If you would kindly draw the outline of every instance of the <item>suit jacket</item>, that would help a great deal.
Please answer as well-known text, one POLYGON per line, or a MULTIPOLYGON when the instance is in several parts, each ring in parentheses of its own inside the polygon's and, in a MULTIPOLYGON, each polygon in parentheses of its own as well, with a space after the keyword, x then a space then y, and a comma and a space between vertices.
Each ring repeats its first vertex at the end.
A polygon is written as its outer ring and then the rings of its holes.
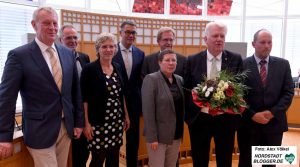
POLYGON ((130 77, 128 78, 126 71, 125 65, 122 57, 121 50, 119 44, 118 45, 118 51, 116 55, 114 56, 113 61, 117 63, 121 66, 121 73, 124 83, 125 88, 124 89, 125 93, 124 91, 126 101, 126 105, 130 119, 134 116, 139 116, 141 112, 142 109, 141 104, 141 84, 142 86, 141 70, 144 58, 144 52, 134 46, 132 46, 132 69, 130 77))
MULTIPOLYGON (((148 74, 158 71, 160 68, 158 62, 158 56, 160 52, 155 52, 157 53, 154 53, 145 57, 145 58, 142 69, 142 77, 144 77, 148 74)), ((186 65, 186 57, 177 53, 176 52, 177 61, 177 65, 176 69, 174 73, 182 77, 184 76, 184 73, 186 65)))
POLYGON ((288 130, 287 123, 286 112, 292 101, 293 95, 294 93, 293 84, 289 62, 283 59, 271 56, 270 56, 268 65, 267 82, 265 87, 263 87, 260 77, 258 67, 256 62, 254 56, 245 59, 243 65, 245 70, 249 70, 248 76, 245 82, 246 85, 250 87, 250 89, 246 95, 245 99, 249 107, 243 114, 243 120, 246 121, 246 125, 252 126, 256 126, 264 131, 268 133, 274 133, 278 132, 280 133, 288 130), (264 110, 270 110, 274 116, 268 124, 264 125, 258 124, 251 120, 252 116, 256 113, 264 110))
POLYGON ((77 52, 78 54, 79 61, 81 65, 82 69, 86 64, 90 63, 90 60, 88 55, 80 52, 77 52))
POLYGON ((61 94, 57 86, 46 62, 37 43, 34 41, 30 43, 9 51, 0 87, 0 141, 7 142, 11 142, 13 139, 14 127, 14 117, 16 101, 19 90, 22 98, 23 115, 22 119, 24 140, 27 146, 37 149, 47 148, 53 145, 56 141, 61 127, 62 117, 62 110, 64 113, 65 123, 67 131, 71 138, 73 135, 73 127, 83 127, 84 123, 83 110, 76 65, 74 55, 71 50, 57 44, 55 46, 57 50, 62 68, 62 75, 63 73, 61 94))
MULTIPOLYGON (((97 59, 97 60, 91 63, 86 65, 83 70, 81 76, 81 86, 83 101, 88 103, 88 114, 89 122, 93 125, 101 125, 105 120, 105 115, 107 99, 109 95, 109 93, 107 89, 106 80, 106 76, 103 72, 99 59, 97 59)), ((119 93, 123 110, 124 112, 123 98, 124 86, 123 81, 121 77, 121 71, 120 66, 116 63, 113 62, 112 64, 114 68, 114 69, 118 75, 120 84, 121 84, 121 90, 119 93)))
MULTIPOLYGON (((185 88, 189 89, 190 90, 197 86, 197 84, 198 84, 204 81, 204 78, 207 74, 207 50, 206 50, 196 54, 188 57, 187 62, 186 71, 184 79, 185 83, 185 88)), ((240 55, 226 50, 225 49, 222 53, 222 59, 221 70, 225 70, 229 71, 233 73, 237 73, 242 70, 242 59, 240 55)), ((198 116, 200 112, 200 108, 195 105, 192 100, 191 92, 186 92, 186 111, 185 120, 188 124, 192 124, 193 122, 198 116)))
MULTIPOLYGON (((176 127, 176 113, 172 94, 166 81, 160 71, 153 73, 146 76, 143 82, 142 91, 143 98, 142 99, 143 114, 145 127, 144 132, 147 142, 151 143, 156 141, 160 143, 171 144, 174 139, 176 127)), ((183 83, 182 77, 175 74, 175 78, 181 94, 184 98, 182 87, 183 83)), ((184 114, 184 106, 182 109, 184 114)))

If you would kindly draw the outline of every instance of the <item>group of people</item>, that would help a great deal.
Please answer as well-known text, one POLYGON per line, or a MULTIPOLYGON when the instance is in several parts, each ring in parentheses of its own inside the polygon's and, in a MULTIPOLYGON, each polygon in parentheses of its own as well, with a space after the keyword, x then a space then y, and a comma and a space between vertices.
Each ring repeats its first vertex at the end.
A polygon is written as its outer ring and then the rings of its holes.
POLYGON ((11 155, 13 149, 14 117, 16 101, 19 91, 22 99, 23 113, 23 129, 24 141, 34 161, 35 167, 62 167, 66 166, 70 143, 72 143, 73 166, 85 167, 90 151, 92 156, 90 167, 102 166, 113 167, 119 166, 119 156, 120 148, 123 143, 123 132, 126 131, 126 158, 128 167, 138 166, 139 121, 142 114, 144 119, 144 133, 149 159, 149 167, 173 167, 177 165, 178 151, 183 137, 184 121, 188 124, 189 129, 193 162, 194 167, 208 167, 210 143, 214 136, 217 166, 224 167, 231 167, 235 133, 237 132, 240 154, 239 167, 251 167, 251 146, 259 145, 264 146, 277 146, 281 145, 283 133, 288 130, 286 112, 293 98, 293 82, 288 60, 270 56, 272 45, 272 35, 267 29, 261 29, 255 33, 252 44, 255 50, 254 54, 243 61, 241 55, 224 49, 227 28, 224 24, 217 22, 211 22, 207 24, 204 35, 207 50, 191 56, 185 57, 172 50, 176 35, 174 30, 168 26, 160 28, 157 35, 157 42, 160 48, 159 52, 146 56, 142 50, 134 46, 138 26, 134 22, 126 21, 120 25, 120 43, 113 34, 104 32, 98 35, 95 44, 97 59, 90 63, 89 56, 76 51, 78 43, 78 35, 76 29, 71 25, 63 25, 59 32, 59 40, 61 44, 55 43, 58 30, 58 17, 56 11, 49 7, 41 7, 34 12, 31 24, 36 32, 35 41, 9 51, 0 86, 0 157, 7 157, 11 155), (222 114, 215 116, 210 115, 194 104, 190 90, 212 75, 215 67, 218 71, 227 70, 235 74, 249 69, 245 84, 250 88, 245 97, 248 107, 242 115, 222 114))

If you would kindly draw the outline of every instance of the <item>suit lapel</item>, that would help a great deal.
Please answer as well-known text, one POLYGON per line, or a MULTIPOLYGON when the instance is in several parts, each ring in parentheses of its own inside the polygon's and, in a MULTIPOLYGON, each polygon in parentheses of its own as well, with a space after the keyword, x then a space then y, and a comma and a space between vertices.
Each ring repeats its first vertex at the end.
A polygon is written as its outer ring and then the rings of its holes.
POLYGON ((204 54, 200 54, 199 57, 197 65, 198 64, 199 64, 198 68, 200 69, 198 70, 200 74, 199 73, 200 80, 197 82, 199 83, 203 81, 204 80, 204 76, 208 77, 207 76, 207 51, 203 51, 205 52, 201 52, 204 54))
MULTIPOLYGON (((183 89, 180 88, 182 88, 182 84, 180 80, 180 79, 175 76, 176 82, 179 88, 179 90, 181 94, 181 96, 184 97, 183 89)), ((185 98, 183 98, 183 99, 184 99, 185 98)))
POLYGON ((121 44, 118 44, 118 51, 114 58, 115 62, 116 62, 121 66, 123 79, 124 79, 124 82, 128 81, 128 78, 125 65, 123 59, 120 47, 119 45, 121 44))
POLYGON ((261 80, 258 68, 257 63, 254 57, 254 54, 251 59, 250 67, 249 70, 250 68, 250 73, 253 77, 251 78, 255 78, 255 79, 258 84, 259 82, 261 86, 263 85, 261 80))
POLYGON ((34 40, 31 44, 31 52, 32 50, 31 56, 34 61, 40 69, 41 70, 41 74, 45 75, 45 77, 49 80, 52 85, 57 87, 53 77, 51 73, 47 63, 46 62, 45 58, 44 58, 42 53, 39 47, 35 41, 34 40))
POLYGON ((222 53, 222 57, 221 70, 225 70, 229 68, 230 60, 230 56, 229 58, 228 54, 225 54, 227 53, 223 51, 222 53))
POLYGON ((136 50, 134 46, 132 44, 132 66, 131 73, 129 79, 130 79, 134 72, 137 64, 138 64, 137 61, 137 55, 138 57, 136 50))
POLYGON ((275 80, 271 79, 273 78, 271 77, 276 75, 275 69, 277 68, 275 67, 273 67, 275 62, 275 61, 270 55, 269 58, 267 73, 267 79, 266 86, 267 88, 269 84, 273 81, 275 80))
MULTIPOLYGON (((64 83, 64 76, 66 76, 68 72, 67 73, 66 68, 63 67, 66 67, 70 64, 67 64, 71 62, 67 61, 70 59, 66 56, 70 56, 70 55, 65 53, 65 52, 61 47, 61 46, 55 44, 55 46, 57 50, 58 56, 60 61, 62 72, 62 84, 61 91, 63 91, 64 83)), ((73 53, 72 56, 74 56, 74 60, 75 60, 75 56, 73 53)))
POLYGON ((169 101, 171 106, 172 106, 173 111, 175 111, 175 105, 174 107, 173 97, 171 93, 170 89, 167 84, 163 76, 159 70, 157 73, 159 77, 161 84, 164 90, 165 91, 168 98, 168 102, 169 101))

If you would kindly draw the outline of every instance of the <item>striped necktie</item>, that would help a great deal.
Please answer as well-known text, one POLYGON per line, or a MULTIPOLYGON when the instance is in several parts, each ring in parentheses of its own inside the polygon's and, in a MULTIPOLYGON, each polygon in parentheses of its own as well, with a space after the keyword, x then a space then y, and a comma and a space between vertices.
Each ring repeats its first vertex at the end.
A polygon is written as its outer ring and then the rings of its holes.
POLYGON ((49 58, 52 69, 52 74, 56 84, 60 92, 61 92, 62 80, 62 71, 59 59, 55 56, 55 52, 54 52, 53 48, 49 47, 49 49, 48 47, 46 51, 48 54, 49 58))
POLYGON ((259 62, 260 66, 260 75, 263 86, 266 86, 266 82, 267 74, 266 65, 267 61, 266 60, 262 60, 259 62))

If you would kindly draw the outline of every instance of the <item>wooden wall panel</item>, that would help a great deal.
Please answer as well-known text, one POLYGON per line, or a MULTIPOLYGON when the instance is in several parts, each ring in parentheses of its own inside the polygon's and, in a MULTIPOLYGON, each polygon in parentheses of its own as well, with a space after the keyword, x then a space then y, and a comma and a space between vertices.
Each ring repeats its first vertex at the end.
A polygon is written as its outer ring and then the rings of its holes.
POLYGON ((173 28, 176 32, 176 39, 174 45, 174 50, 186 56, 198 52, 202 50, 204 45, 203 36, 205 27, 208 21, 201 20, 197 21, 179 20, 156 19, 152 18, 142 18, 122 16, 108 15, 75 11, 65 10, 61 10, 61 24, 72 24, 78 31, 80 40, 78 49, 82 52, 86 53, 90 55, 92 60, 96 59, 95 58, 95 48, 91 47, 89 43, 94 43, 98 34, 102 32, 109 32, 115 34, 119 39, 120 24, 124 21, 129 20, 134 21, 137 25, 136 46, 140 47, 144 51, 146 55, 153 53, 159 50, 159 48, 156 41, 158 29, 164 26, 168 26, 173 28))

